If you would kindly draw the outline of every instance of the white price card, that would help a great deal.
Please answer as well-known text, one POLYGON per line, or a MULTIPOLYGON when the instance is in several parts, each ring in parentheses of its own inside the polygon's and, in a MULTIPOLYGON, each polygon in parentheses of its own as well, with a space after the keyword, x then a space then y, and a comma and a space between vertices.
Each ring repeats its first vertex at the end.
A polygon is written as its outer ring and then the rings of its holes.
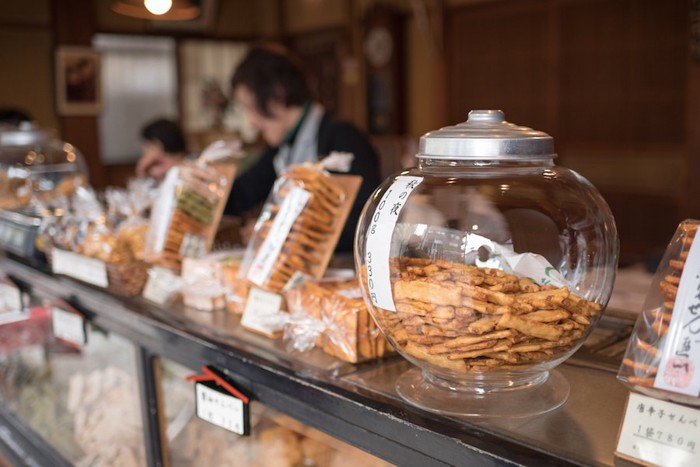
POLYGON ((282 299, 281 295, 263 290, 255 287, 251 287, 241 321, 241 323, 244 327, 268 336, 273 336, 277 331, 281 330, 283 324, 281 308, 282 303, 282 299))
POLYGON ((54 248, 52 251, 52 270, 54 274, 62 274, 105 289, 108 285, 108 280, 106 264, 101 260, 54 248))
POLYGON ((169 269, 155 266, 150 270, 146 284, 142 293, 143 297, 150 301, 160 305, 164 305, 169 302, 179 289, 183 280, 169 269))
POLYGON ((7 312, 13 312, 22 311, 24 307, 23 306, 22 294, 18 287, 8 283, 0 283, 0 313, 7 312))
POLYGON ((249 419, 248 404, 221 389, 213 382, 195 382, 196 411, 196 415, 201 419, 232 432, 242 435, 247 435, 249 432, 249 419))
POLYGON ((634 393, 630 393, 625 414, 619 436, 616 455, 633 460, 660 466, 688 467, 700 465, 700 410, 660 400, 634 393))
POLYGON ((366 238, 365 261, 367 269, 367 284, 372 302, 376 306, 391 311, 396 311, 391 288, 389 265, 389 259, 392 235, 400 214, 411 192, 423 181, 423 177, 407 176, 399 176, 383 195, 373 215, 366 238))
POLYGON ((87 343, 87 335, 84 317, 77 313, 71 312, 58 307, 52 307, 52 318, 53 332, 56 337, 63 340, 82 346, 87 343))
POLYGON ((661 359, 654 384, 656 388, 694 396, 700 396, 700 340, 697 335, 700 331, 700 242, 697 235, 692 244, 682 272, 671 319, 661 354, 661 359))
POLYGON ((248 270, 247 277, 250 281, 257 285, 262 286, 270 275, 271 270, 278 257, 292 226, 306 205, 310 196, 310 192, 297 187, 292 187, 286 195, 282 204, 270 227, 268 234, 259 249, 248 270))

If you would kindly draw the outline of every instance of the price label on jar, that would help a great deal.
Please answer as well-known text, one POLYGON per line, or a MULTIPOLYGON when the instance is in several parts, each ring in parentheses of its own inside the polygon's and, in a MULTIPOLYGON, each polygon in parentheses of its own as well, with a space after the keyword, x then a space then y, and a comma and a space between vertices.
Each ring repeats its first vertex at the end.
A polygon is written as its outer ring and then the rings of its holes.
POLYGON ((242 435, 248 435, 250 430, 249 423, 249 404, 234 396, 217 386, 215 382, 195 382, 196 412, 197 417, 208 422, 232 432, 242 435))
POLYGON ((366 239, 365 262, 367 269, 367 284, 372 302, 377 307, 390 311, 396 311, 392 291, 390 279, 389 262, 392 235, 401 211, 413 190, 423 181, 423 177, 407 176, 399 176, 383 195, 374 213, 368 228, 366 239))
POLYGON ((694 396, 700 395, 700 341, 697 336, 700 330, 700 243, 697 235, 692 244, 682 272, 674 306, 662 353, 658 371, 655 379, 654 386, 661 389, 694 396))

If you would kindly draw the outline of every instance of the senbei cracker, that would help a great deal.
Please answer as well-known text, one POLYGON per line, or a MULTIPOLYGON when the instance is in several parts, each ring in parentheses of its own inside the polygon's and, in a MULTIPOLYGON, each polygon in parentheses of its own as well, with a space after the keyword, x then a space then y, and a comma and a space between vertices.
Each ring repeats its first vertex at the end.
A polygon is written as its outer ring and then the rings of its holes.
POLYGON ((567 287, 540 286, 531 279, 510 274, 500 270, 427 259, 397 257, 390 260, 393 291, 397 312, 376 308, 375 317, 387 335, 399 349, 412 358, 455 372, 480 372, 495 369, 513 369, 550 360, 571 350, 584 336, 602 310, 602 306, 573 294, 567 287))
POLYGON ((278 178, 259 218, 242 267, 242 275, 257 286, 279 294, 296 272, 319 278, 323 276, 343 228, 361 182, 360 177, 331 175, 314 164, 293 165, 278 178))
MULTIPOLYGON (((699 222, 695 220, 686 220, 679 225, 674 236, 670 242, 656 272, 645 306, 635 325, 621 366, 618 373, 618 379, 640 390, 653 393, 655 397, 665 398, 695 405, 700 403, 696 387, 693 382, 694 365, 693 356, 698 351, 691 348, 694 343, 692 338, 685 343, 681 333, 689 326, 683 324, 689 319, 693 322, 693 300, 686 301, 690 296, 697 294, 693 274, 689 274, 688 278, 684 278, 686 293, 679 294, 683 272, 689 259, 694 240, 697 233, 699 222), (665 354, 669 359, 665 365, 665 354)), ((692 253, 697 262, 697 244, 692 253)))

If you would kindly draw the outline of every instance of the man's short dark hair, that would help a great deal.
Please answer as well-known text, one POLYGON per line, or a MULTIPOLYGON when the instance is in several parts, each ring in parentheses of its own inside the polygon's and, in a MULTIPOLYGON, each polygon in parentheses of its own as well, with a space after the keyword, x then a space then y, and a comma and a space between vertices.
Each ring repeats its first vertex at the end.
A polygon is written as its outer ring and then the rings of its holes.
POLYGON ((296 58, 292 57, 290 53, 281 47, 269 45, 259 45, 252 47, 235 70, 231 79, 231 84, 233 91, 237 86, 242 85, 249 89, 254 95, 257 111, 270 118, 269 103, 275 100, 287 107, 304 105, 312 96, 303 70, 296 58))
POLYGON ((141 135, 143 139, 150 141, 157 141, 161 143, 165 152, 174 154, 187 151, 183 133, 178 124, 173 121, 164 118, 160 118, 147 124, 142 130, 141 135))

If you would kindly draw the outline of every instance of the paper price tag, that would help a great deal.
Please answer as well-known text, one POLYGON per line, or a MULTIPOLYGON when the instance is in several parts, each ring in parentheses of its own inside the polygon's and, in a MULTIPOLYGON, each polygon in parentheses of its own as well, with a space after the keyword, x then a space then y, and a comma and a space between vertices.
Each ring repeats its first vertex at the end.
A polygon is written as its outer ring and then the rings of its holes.
POLYGON ((306 205, 310 196, 309 192, 297 187, 292 187, 286 196, 278 212, 273 221, 269 231, 259 250, 251 264, 247 276, 250 281, 257 285, 262 286, 269 276, 272 268, 290 231, 292 226, 306 205))
POLYGON ((682 272, 671 319, 662 352, 658 371, 655 379, 654 386, 661 389, 694 396, 700 395, 700 341, 697 336, 700 331, 700 264, 700 243, 697 236, 692 244, 682 272))
POLYGON ((244 327, 268 336, 274 336, 280 329, 279 322, 276 318, 281 312, 282 297, 278 294, 265 291, 255 287, 251 287, 241 321, 241 323, 244 327))
POLYGON ((149 274, 147 282, 142 293, 143 297, 150 301, 160 305, 164 305, 170 300, 181 285, 182 279, 170 270, 162 267, 154 267, 149 274))
POLYGON ((21 311, 24 309, 21 290, 15 286, 8 283, 0 283, 0 313, 6 312, 21 311))
POLYGON ((52 270, 54 274, 60 274, 68 276, 96 286, 106 288, 108 285, 108 280, 106 264, 101 260, 54 248, 52 252, 52 270))
POLYGON ((220 388, 213 382, 196 382, 195 386, 196 416, 201 419, 232 432, 242 435, 248 435, 250 431, 249 414, 249 405, 220 388))
POLYGON ((367 283, 371 299, 375 306, 391 311, 396 311, 391 288, 389 265, 389 259, 392 235, 400 213, 412 191, 423 181, 423 177, 405 176, 399 176, 383 195, 372 218, 366 238, 365 261, 367 269, 367 283))
POLYGON ((683 406, 634 393, 630 393, 617 447, 617 456, 656 465, 691 466, 700 465, 700 410, 683 406))
POLYGON ((52 307, 52 317, 53 333, 57 338, 82 346, 87 343, 87 335, 84 317, 76 313, 70 312, 58 307, 52 307))

